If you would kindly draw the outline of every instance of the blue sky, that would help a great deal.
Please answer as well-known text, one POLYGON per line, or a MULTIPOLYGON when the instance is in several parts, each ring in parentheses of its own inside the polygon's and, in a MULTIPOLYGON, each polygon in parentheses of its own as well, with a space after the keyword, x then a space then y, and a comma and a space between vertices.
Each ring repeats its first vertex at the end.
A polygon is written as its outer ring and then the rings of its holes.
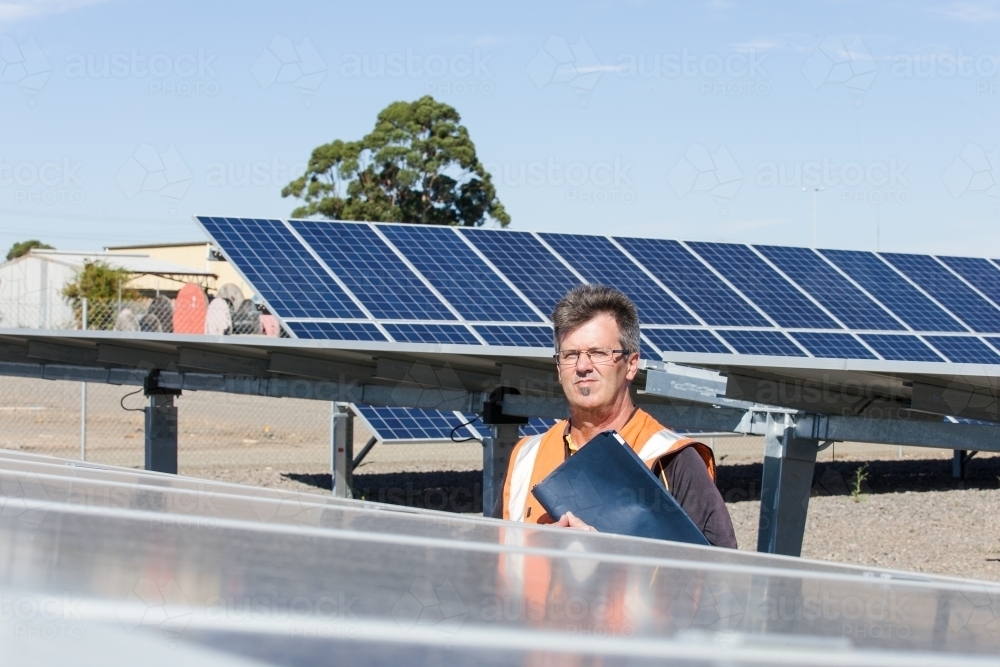
POLYGON ((301 172, 313 147, 334 139, 356 140, 371 129, 376 114, 390 102, 431 94, 459 110, 516 228, 811 246, 815 197, 818 246, 998 256, 1000 146, 1000 2, 903 3, 851 2, 808 3, 522 2, 217 3, 77 0, 0 1, 2 138, 0 142, 0 247, 32 236, 66 249, 202 238, 190 215, 287 216, 297 203, 280 197, 280 188, 301 172))

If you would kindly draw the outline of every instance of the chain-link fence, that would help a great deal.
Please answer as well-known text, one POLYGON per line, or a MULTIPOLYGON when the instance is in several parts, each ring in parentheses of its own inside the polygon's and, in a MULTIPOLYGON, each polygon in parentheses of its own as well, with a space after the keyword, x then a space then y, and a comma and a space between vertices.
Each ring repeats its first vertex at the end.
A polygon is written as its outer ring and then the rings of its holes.
POLYGON ((129 300, 109 299, 84 299, 68 300, 60 298, 35 299, 23 298, 0 302, 0 327, 52 329, 84 329, 220 335, 251 335, 284 336, 275 317, 268 312, 264 306, 244 298, 237 290, 230 290, 210 298, 197 286, 190 285, 172 298, 162 295, 149 298, 129 300))
MULTIPOLYGON (((180 474, 248 483, 298 480, 322 490, 329 487, 332 404, 323 401, 238 395, 216 392, 186 392, 175 399, 178 410, 178 462, 180 474)), ((140 388, 111 385, 10 377, 0 377, 0 448, 9 449, 115 465, 141 468, 144 464, 144 415, 141 409, 148 403, 140 388)), ((482 454, 479 442, 461 443, 431 443, 408 445, 376 444, 355 472, 365 495, 377 497, 377 482, 365 481, 365 475, 405 474, 447 470, 473 471, 481 468, 482 454)), ((354 421, 354 452, 359 453, 373 436, 361 418, 354 421)))

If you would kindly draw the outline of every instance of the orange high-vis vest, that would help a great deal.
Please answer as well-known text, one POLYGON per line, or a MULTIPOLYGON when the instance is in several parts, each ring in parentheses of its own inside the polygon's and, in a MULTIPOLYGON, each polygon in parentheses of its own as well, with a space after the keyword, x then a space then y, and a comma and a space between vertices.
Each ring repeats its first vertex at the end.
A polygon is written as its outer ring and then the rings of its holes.
MULTIPOLYGON (((544 434, 522 438, 513 450, 503 492, 503 519, 541 524, 555 522, 560 517, 550 517, 529 491, 565 460, 565 434, 568 422, 562 419, 544 434)), ((619 433, 651 470, 663 456, 675 453, 687 447, 694 447, 705 463, 710 477, 715 482, 715 463, 713 451, 704 444, 689 438, 683 438, 661 424, 641 409, 637 409, 619 433)))

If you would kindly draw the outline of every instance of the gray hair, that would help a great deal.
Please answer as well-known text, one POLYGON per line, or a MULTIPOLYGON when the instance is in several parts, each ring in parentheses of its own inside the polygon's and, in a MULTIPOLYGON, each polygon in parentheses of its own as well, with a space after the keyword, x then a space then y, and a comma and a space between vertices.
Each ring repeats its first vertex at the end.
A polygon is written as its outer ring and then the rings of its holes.
POLYGON ((638 352, 640 348, 640 329, 637 308, 630 298, 618 289, 598 284, 584 284, 571 289, 559 302, 555 307, 552 314, 554 329, 555 348, 559 350, 559 341, 562 336, 588 322, 600 314, 608 314, 614 318, 619 328, 619 345, 630 352, 638 352))

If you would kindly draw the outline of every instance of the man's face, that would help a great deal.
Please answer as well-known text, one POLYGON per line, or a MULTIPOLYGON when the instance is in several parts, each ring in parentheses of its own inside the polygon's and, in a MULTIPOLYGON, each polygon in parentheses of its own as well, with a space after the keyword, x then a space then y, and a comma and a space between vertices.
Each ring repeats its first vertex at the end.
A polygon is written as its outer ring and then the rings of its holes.
MULTIPOLYGON (((634 352, 626 356, 616 354, 612 356, 612 361, 606 364, 594 364, 586 354, 581 354, 575 365, 558 365, 560 383, 571 406, 579 409, 592 410, 613 405, 616 399, 626 392, 638 369, 638 353, 634 352)), ((586 323, 564 335, 560 342, 559 351, 577 350, 584 351, 598 348, 620 349, 618 324, 610 314, 600 314, 586 323)))

